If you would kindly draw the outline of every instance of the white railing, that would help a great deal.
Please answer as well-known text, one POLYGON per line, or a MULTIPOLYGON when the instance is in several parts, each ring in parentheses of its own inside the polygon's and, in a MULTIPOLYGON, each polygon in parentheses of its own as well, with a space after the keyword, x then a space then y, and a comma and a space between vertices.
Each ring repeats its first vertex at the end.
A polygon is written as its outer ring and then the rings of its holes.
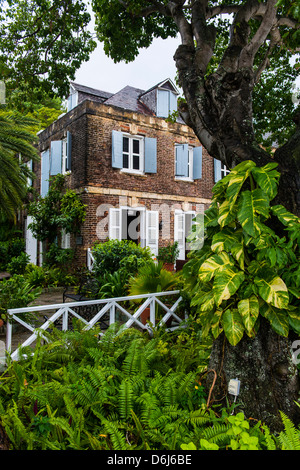
MULTIPOLYGON (((19 356, 19 348, 32 345, 40 334, 46 342, 47 338, 42 335, 43 330, 47 330, 51 325, 60 320, 62 330, 68 330, 70 316, 76 317, 85 324, 85 329, 89 329, 98 323, 105 321, 105 329, 117 321, 122 324, 122 330, 130 327, 135 326, 147 331, 152 335, 153 329, 167 323, 169 319, 176 322, 175 326, 166 329, 173 330, 179 327, 183 320, 175 312, 182 298, 179 296, 172 306, 164 304, 159 297, 170 297, 181 293, 178 291, 170 291, 157 293, 123 297, 56 304, 22 308, 7 309, 6 339, 6 347, 7 355, 13 360, 18 360, 19 356), (13 321, 19 324, 32 333, 27 339, 12 352, 13 321), (52 310, 51 316, 42 324, 37 328, 32 326, 17 315, 32 314, 37 318, 41 318, 46 311, 48 315, 52 310), (84 317, 80 310, 86 310, 92 306, 95 310, 92 317, 88 322, 84 317), (149 322, 143 323, 140 318, 141 314, 149 307, 149 322), (130 302, 131 309, 137 308, 134 313, 129 312, 124 306, 119 304, 123 302, 130 302), (157 306, 161 306, 160 310, 165 312, 158 322, 156 316, 157 306), (127 320, 123 322, 116 318, 117 313, 127 320), (145 299, 142 304, 137 306, 133 301, 141 301, 145 299), (79 313, 74 310, 79 308, 79 313)), ((101 336, 106 332, 101 330, 101 336)))
POLYGON ((87 251, 87 267, 89 271, 92 271, 94 262, 95 260, 93 255, 92 252, 91 248, 88 248, 87 251))

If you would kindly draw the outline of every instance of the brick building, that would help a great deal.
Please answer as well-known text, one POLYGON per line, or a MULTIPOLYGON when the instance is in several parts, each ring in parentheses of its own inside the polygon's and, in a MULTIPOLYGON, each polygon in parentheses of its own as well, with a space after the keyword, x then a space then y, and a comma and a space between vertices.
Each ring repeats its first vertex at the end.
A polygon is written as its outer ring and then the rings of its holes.
MULTIPOLYGON (((70 247, 76 250, 76 258, 79 265, 87 265, 89 248, 97 241, 104 241, 108 238, 131 239, 144 246, 149 246, 156 256, 159 247, 177 239, 180 250, 179 259, 186 259, 186 240, 194 215, 205 210, 210 203, 212 186, 226 169, 220 167, 220 163, 215 161, 200 144, 192 130, 179 119, 175 122, 168 122, 165 118, 176 109, 178 92, 171 80, 167 79, 147 91, 128 86, 114 94, 71 83, 67 112, 38 135, 42 162, 34 169, 37 176, 35 184, 43 197, 49 189, 49 177, 60 173, 67 174, 68 186, 81 194, 82 200, 87 206, 87 215, 79 236, 63 234, 62 241, 63 247, 70 247)), ((27 229, 27 250, 33 262, 39 264, 42 248, 27 229)))

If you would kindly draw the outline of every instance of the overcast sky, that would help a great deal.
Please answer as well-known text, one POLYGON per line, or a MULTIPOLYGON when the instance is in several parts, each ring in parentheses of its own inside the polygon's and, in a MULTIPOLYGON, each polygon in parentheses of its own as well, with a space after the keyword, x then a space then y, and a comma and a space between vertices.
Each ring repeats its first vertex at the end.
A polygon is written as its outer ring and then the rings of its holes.
POLYGON ((105 55, 102 45, 100 43, 88 62, 83 64, 76 74, 75 82, 88 86, 114 93, 128 85, 145 90, 168 78, 174 81, 176 73, 175 63, 173 57, 180 40, 171 38, 166 40, 156 39, 148 49, 142 49, 139 55, 134 62, 128 64, 124 63, 115 64, 112 60, 105 55))

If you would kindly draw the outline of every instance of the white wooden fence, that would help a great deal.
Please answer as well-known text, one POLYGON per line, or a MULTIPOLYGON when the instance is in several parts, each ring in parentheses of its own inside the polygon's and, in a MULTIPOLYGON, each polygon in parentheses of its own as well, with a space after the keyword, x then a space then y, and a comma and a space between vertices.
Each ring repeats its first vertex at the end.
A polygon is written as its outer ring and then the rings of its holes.
MULTIPOLYGON (((11 309, 7 311, 8 319, 6 327, 6 351, 11 360, 19 360, 19 347, 31 346, 36 340, 38 336, 42 334, 43 330, 47 330, 51 325, 60 320, 62 330, 68 330, 70 317, 75 317, 82 321, 85 325, 85 329, 89 329, 98 323, 105 320, 106 327, 120 320, 115 317, 121 314, 126 321, 123 322, 122 328, 127 328, 135 326, 148 331, 151 335, 155 326, 160 326, 167 322, 171 319, 176 324, 167 329, 172 330, 178 328, 184 319, 176 315, 176 310, 181 300, 180 291, 170 291, 157 293, 124 297, 75 302, 11 309), (13 323, 18 323, 32 334, 20 345, 20 343, 13 352, 12 348, 13 323), (48 315, 48 319, 36 329, 27 322, 19 318, 24 314, 29 313, 34 315, 38 318, 42 318, 46 311, 48 315), (74 310, 82 308, 83 311, 92 306, 95 310, 93 316, 89 321, 84 318, 84 314, 80 314, 74 310), (140 317, 148 306, 150 311, 149 322, 143 323, 140 317), (120 304, 124 302, 130 302, 131 310, 134 310, 133 306, 135 305, 136 311, 130 312, 120 304), (159 321, 156 317, 157 306, 160 306, 163 314, 159 321), (172 296, 178 297, 170 307, 169 299, 173 301, 172 296), (161 297, 168 298, 168 305, 162 302, 161 297), (143 303, 134 303, 134 301, 138 301, 143 303)), ((101 330, 100 336, 104 335, 106 330, 101 330)), ((47 341, 46 337, 42 337, 47 341)))

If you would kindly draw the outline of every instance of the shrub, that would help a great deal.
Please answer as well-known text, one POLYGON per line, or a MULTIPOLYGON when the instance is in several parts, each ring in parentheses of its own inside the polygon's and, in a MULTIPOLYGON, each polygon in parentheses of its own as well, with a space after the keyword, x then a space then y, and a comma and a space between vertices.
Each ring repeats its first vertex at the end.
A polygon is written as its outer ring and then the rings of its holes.
POLYGON ((152 259, 150 248, 143 248, 129 240, 110 240, 106 242, 94 245, 92 252, 94 259, 93 271, 96 277, 100 277, 108 273, 112 274, 122 268, 124 275, 130 276, 136 274, 139 266, 144 263, 152 259))
POLYGON ((13 257, 9 263, 7 264, 6 269, 10 274, 24 274, 26 267, 29 262, 30 258, 25 252, 22 252, 19 256, 13 257))
POLYGON ((0 314, 2 319, 6 320, 6 315, 7 309, 14 308, 19 308, 28 306, 32 302, 40 295, 41 291, 40 289, 33 289, 30 283, 23 275, 19 275, 15 274, 10 279, 1 281, 0 286, 0 314))
POLYGON ((18 257, 24 253, 25 247, 25 243, 24 239, 16 238, 12 238, 12 239, 2 242, 0 242, 0 270, 5 271, 7 270, 7 266, 14 257, 18 257))

